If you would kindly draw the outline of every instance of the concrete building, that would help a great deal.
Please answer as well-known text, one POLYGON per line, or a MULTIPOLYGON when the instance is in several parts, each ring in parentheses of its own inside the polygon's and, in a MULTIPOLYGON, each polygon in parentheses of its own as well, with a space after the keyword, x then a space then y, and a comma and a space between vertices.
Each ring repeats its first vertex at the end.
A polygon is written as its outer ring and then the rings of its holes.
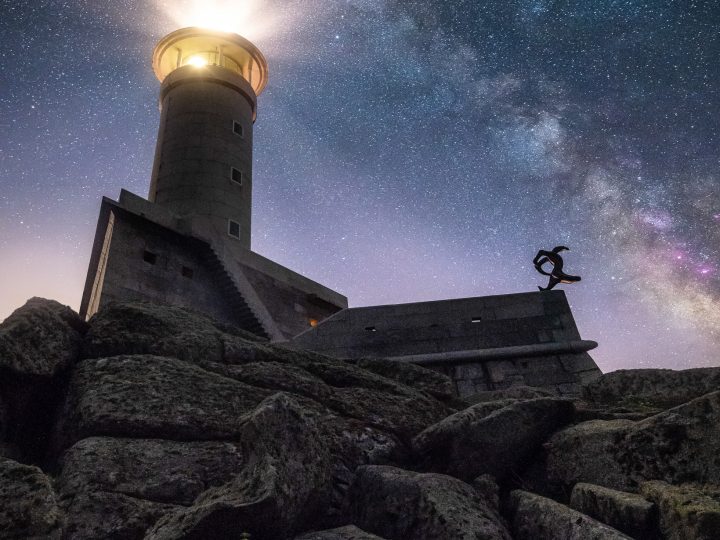
POLYGON ((80 313, 87 319, 110 301, 144 301, 190 307, 274 341, 347 359, 378 356, 425 365, 451 375, 461 396, 521 384, 549 388, 561 394, 576 393, 581 383, 601 373, 587 352, 597 344, 581 339, 564 294, 557 291, 349 309, 346 297, 251 251, 252 159, 253 126, 257 115, 257 99, 268 81, 268 66, 262 54, 252 43, 235 34, 188 28, 171 33, 158 44, 153 55, 153 69, 161 82, 160 99, 161 119, 148 199, 123 191, 117 201, 103 198, 80 313))

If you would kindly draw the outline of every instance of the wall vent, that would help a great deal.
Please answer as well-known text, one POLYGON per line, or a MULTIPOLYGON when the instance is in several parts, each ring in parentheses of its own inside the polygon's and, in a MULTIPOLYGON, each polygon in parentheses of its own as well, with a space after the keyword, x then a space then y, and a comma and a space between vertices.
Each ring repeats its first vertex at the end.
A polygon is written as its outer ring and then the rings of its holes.
POLYGON ((157 261, 157 255, 149 251, 145 250, 143 254, 143 260, 148 263, 152 265, 155 265, 157 261))
POLYGON ((237 221, 229 220, 228 225, 228 235, 234 238, 239 239, 240 237, 240 225, 237 221))

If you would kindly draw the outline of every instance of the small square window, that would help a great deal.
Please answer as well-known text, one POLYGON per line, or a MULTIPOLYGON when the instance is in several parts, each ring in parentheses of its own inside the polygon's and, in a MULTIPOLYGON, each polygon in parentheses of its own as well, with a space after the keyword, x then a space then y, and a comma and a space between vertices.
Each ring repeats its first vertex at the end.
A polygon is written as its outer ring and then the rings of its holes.
POLYGON ((183 266, 182 269, 182 276, 183 276, 189 279, 192 279, 194 275, 194 270, 191 268, 183 266))
POLYGON ((228 228, 228 232, 229 236, 239 239, 240 237, 240 225, 239 223, 232 220, 229 220, 228 228))
POLYGON ((157 255, 149 251, 145 250, 143 254, 143 260, 148 263, 152 265, 155 265, 157 261, 157 255))
POLYGON ((232 181, 241 185, 243 180, 243 175, 241 171, 235 168, 231 168, 231 177, 232 181))
POLYGON ((237 135, 241 137, 245 136, 244 135, 244 130, 243 125, 236 121, 233 121, 233 132, 237 135))

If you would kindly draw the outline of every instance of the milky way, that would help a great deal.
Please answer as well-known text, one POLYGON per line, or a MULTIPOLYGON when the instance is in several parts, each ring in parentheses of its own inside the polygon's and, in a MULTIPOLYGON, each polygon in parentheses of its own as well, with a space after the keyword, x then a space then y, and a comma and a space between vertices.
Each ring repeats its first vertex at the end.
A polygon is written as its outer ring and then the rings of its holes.
POLYGON ((720 351, 720 144, 717 118, 720 107, 720 9, 714 2, 395 0, 219 1, 0 2, 0 319, 33 295, 52 297, 78 308, 101 196, 117 197, 121 188, 146 196, 158 123, 157 82, 148 63, 155 42, 213 6, 227 7, 223 18, 261 47, 270 64, 270 84, 260 99, 255 135, 253 249, 348 295, 352 306, 528 291, 545 284, 530 263, 537 249, 567 244, 566 271, 583 276, 583 282, 565 287, 583 337, 602 344, 593 354, 603 370, 627 367, 683 367, 717 365, 720 351))

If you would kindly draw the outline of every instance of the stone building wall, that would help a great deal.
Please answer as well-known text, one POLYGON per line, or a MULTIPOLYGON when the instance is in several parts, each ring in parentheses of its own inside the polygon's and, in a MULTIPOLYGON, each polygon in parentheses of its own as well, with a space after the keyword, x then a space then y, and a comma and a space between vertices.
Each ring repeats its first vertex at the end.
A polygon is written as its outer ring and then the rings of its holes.
MULTIPOLYGON (((113 224, 112 233, 108 240, 106 265, 97 304, 98 309, 111 301, 144 301, 190 308, 203 312, 220 320, 233 324, 238 323, 223 294, 219 289, 202 255, 201 245, 194 241, 115 207, 111 212, 113 224)), ((88 310, 87 317, 92 316, 95 312, 88 310)))
POLYGON ((577 391, 581 382, 602 374, 587 352, 598 344, 582 340, 563 290, 549 291, 348 309, 329 318, 317 327, 294 338, 290 345, 341 358, 385 357, 399 361, 416 363, 447 374, 454 382, 459 395, 468 395, 479 391, 500 389, 520 385, 544 387, 561 394, 571 394, 577 391))

